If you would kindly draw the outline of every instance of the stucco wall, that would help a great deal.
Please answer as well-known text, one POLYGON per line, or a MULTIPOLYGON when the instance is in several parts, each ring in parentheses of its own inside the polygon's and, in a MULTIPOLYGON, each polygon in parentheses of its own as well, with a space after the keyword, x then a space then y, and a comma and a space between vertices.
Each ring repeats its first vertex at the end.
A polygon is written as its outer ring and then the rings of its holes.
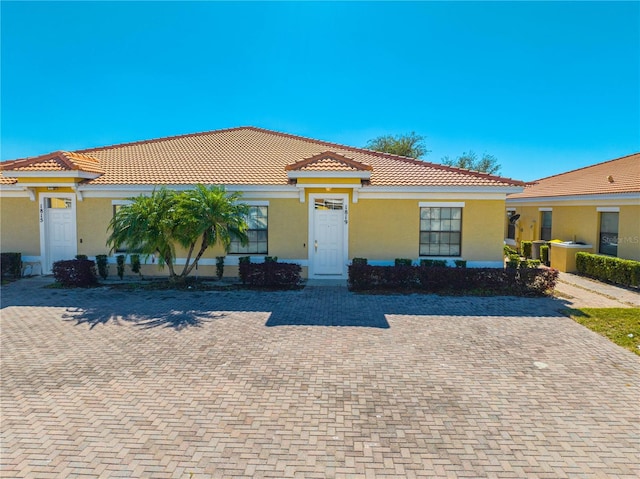
MULTIPOLYGON (((416 200, 361 200, 351 206, 349 237, 349 257, 362 257, 372 260, 392 260, 396 258, 408 258, 417 259, 419 255, 420 201, 416 200)), ((502 260, 503 224, 505 206, 504 201, 494 200, 466 200, 462 213, 462 258, 469 261, 493 262, 502 260)))
POLYGON ((12 198, 10 197, 0 198, 0 248, 2 252, 19 252, 25 255, 40 256, 40 237, 38 201, 32 201, 27 197, 12 198))

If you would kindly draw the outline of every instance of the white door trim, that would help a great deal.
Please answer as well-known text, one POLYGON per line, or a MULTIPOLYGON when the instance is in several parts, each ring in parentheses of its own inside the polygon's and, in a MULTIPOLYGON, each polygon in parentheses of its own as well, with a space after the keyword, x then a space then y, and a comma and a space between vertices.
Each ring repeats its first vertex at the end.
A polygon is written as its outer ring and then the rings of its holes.
POLYGON ((76 246, 76 252, 77 250, 77 224, 76 201, 76 195, 73 193, 39 193, 39 214, 40 236, 41 262, 41 268, 42 274, 50 274, 53 272, 48 268, 49 258, 48 238, 47 225, 47 220, 46 216, 47 212, 45 201, 48 198, 63 198, 71 200, 72 210, 73 214, 72 214, 74 225, 72 233, 73 242, 76 246))
POLYGON ((349 204, 349 193, 334 193, 328 192, 326 193, 310 193, 308 201, 309 205, 308 210, 308 277, 312 279, 314 278, 337 279, 347 279, 347 270, 349 254, 348 249, 349 204), (338 275, 317 275, 314 270, 314 266, 315 216, 315 199, 342 199, 344 207, 343 214, 344 214, 343 235, 343 246, 342 273, 338 275))

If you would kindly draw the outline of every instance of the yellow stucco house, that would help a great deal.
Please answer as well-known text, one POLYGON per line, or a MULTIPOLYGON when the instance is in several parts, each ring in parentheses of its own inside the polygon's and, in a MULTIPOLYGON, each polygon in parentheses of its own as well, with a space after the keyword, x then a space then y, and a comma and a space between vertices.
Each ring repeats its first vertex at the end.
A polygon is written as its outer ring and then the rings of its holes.
MULTIPOLYGON (((21 252, 24 264, 33 266, 33 272, 50 273, 54 261, 73 258, 77 254, 106 254, 107 226, 116 209, 127 203, 128 198, 149 193, 161 184, 180 191, 196 184, 224 185, 228 191, 240 191, 250 207, 248 246, 233 243, 225 261, 225 274, 236 275, 239 256, 252 256, 257 262, 266 255, 302 265, 304 275, 311 278, 346 278, 348 263, 355 257, 366 257, 371 264, 392 264, 395 258, 465 259, 469 267, 503 266, 503 223, 506 195, 524 190, 520 181, 252 127, 242 127, 68 152, 60 151, 40 156, 1 163, 0 190, 1 248, 3 252, 21 252)), ((220 250, 212 248, 198 264, 199 275, 213 275, 220 250)), ((144 275, 161 274, 152 256, 143 267, 144 275)), ((178 254, 178 264, 185 259, 178 254)))
POLYGON ((539 241, 562 240, 562 244, 551 244, 550 256, 551 266, 562 271, 575 271, 575 254, 579 251, 602 254, 640 261, 640 152, 612 160, 538 180, 527 185, 523 192, 511 194, 507 197, 507 214, 504 231, 507 245, 519 246, 522 241, 539 241))

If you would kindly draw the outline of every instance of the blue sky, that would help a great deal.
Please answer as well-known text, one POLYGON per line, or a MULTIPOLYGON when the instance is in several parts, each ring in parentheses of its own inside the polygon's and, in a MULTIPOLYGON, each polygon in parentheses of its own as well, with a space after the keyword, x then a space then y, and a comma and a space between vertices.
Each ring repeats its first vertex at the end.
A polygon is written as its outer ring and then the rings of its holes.
POLYGON ((439 162, 444 155, 454 157, 468 150, 497 156, 504 176, 531 180, 640 151, 640 2, 351 2, 235 2, 1 2, 1 160, 39 155, 60 149, 71 150, 246 125, 256 126, 356 146, 379 135, 415 132, 426 136, 427 161, 439 162))

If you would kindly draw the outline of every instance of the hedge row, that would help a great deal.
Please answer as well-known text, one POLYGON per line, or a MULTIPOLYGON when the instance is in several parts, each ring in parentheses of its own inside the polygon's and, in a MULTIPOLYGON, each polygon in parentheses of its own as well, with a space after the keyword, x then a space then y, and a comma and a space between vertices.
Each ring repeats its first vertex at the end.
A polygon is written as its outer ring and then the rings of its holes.
POLYGON ((636 287, 640 286, 640 262, 584 252, 578 252, 576 255, 576 263, 577 271, 582 274, 593 278, 623 285, 636 287))
POLYGON ((485 294, 496 294, 526 296, 535 296, 544 295, 555 287, 558 276, 558 270, 533 268, 515 269, 483 268, 458 268, 415 266, 376 266, 352 264, 349 268, 349 288, 353 291, 383 290, 388 291, 417 291, 433 293, 443 292, 456 293, 474 292, 485 294))
POLYGON ((2 279, 9 278, 9 277, 14 279, 22 277, 21 276, 22 263, 21 258, 21 253, 0 253, 0 276, 2 279))
POLYGON ((281 289, 294 289, 299 287, 301 283, 301 268, 298 264, 284 263, 279 263, 275 261, 271 260, 261 263, 251 263, 247 261, 240 261, 239 268, 239 275, 243 284, 253 287, 261 287, 281 289))
POLYGON ((95 262, 87 259, 76 259, 59 261, 53 263, 53 274, 56 281, 66 287, 88 287, 96 285, 98 282, 95 262))

